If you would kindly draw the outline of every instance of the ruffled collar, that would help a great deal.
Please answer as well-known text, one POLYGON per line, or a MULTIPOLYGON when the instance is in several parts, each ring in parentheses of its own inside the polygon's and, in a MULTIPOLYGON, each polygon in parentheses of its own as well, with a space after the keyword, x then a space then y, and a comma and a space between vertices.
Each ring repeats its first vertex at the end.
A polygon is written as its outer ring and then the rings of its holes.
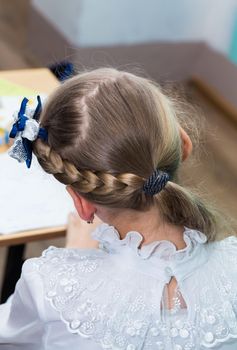
POLYGON ((120 236, 118 232, 114 227, 104 223, 97 227, 95 231, 91 234, 94 239, 100 242, 100 247, 108 252, 115 253, 122 249, 127 247, 136 253, 136 255, 143 259, 148 259, 152 257, 155 257, 167 260, 174 259, 181 259, 184 257, 190 257, 194 251, 200 244, 204 244, 207 240, 206 236, 201 232, 190 228, 184 227, 183 238, 186 244, 185 249, 177 250, 175 246, 172 242, 166 240, 156 241, 150 243, 139 247, 143 240, 143 236, 139 232, 135 231, 129 231, 126 235, 124 239, 120 239, 120 236))

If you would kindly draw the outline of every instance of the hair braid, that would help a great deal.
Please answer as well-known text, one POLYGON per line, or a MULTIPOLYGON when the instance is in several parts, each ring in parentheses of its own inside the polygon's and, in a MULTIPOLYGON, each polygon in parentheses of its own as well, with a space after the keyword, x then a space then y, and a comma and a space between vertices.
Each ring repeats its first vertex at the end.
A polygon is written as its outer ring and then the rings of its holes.
POLYGON ((199 194, 194 194, 191 190, 177 184, 179 171, 182 161, 182 139, 180 135, 180 123, 178 119, 179 111, 173 101, 164 94, 156 83, 129 73, 107 68, 84 73, 74 77, 63 83, 47 101, 40 117, 40 123, 48 132, 48 145, 39 139, 34 144, 34 151, 40 163, 46 172, 53 174, 61 182, 70 186, 86 199, 98 205, 110 208, 129 208, 143 211, 149 209, 151 205, 157 205, 160 213, 167 222, 177 225, 183 225, 203 231, 209 240, 214 240, 221 227, 217 221, 216 212, 200 198, 199 194), (152 174, 155 169, 167 173, 170 179, 169 183, 157 195, 148 195, 143 190, 143 185, 152 174))
POLYGON ((133 174, 127 173, 115 175, 99 171, 85 170, 79 170, 69 161, 62 159, 62 157, 47 144, 40 140, 37 140, 34 145, 34 152, 37 157, 40 164, 46 172, 53 174, 55 178, 66 185, 70 185, 81 193, 95 195, 105 196, 111 193, 112 194, 123 191, 127 194, 131 194, 135 190, 142 190, 142 186, 145 180, 141 177, 133 174))

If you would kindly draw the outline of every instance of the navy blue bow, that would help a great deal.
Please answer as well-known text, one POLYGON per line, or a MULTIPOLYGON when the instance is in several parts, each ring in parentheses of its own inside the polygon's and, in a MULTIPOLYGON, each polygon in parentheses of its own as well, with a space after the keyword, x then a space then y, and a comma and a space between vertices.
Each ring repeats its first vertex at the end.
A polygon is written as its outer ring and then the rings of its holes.
POLYGON ((28 102, 28 99, 26 98, 24 98, 21 103, 21 105, 20 109, 18 113, 18 118, 16 122, 13 125, 9 135, 10 138, 15 138, 18 132, 23 131, 25 127, 26 121, 29 119, 25 115, 26 106, 28 102))
MULTIPOLYGON (((19 132, 23 132, 25 128, 26 124, 26 122, 29 118, 26 115, 26 107, 28 102, 28 98, 24 98, 21 103, 20 109, 18 113, 18 118, 14 124, 13 125, 11 131, 9 135, 11 138, 15 138, 18 134, 19 132)), ((28 168, 30 168, 32 160, 32 141, 31 141, 24 137, 22 137, 22 142, 23 146, 26 156, 26 164, 28 168)), ((40 96, 37 96, 37 99, 38 103, 32 118, 37 121, 39 120, 39 117, 42 109, 42 105, 41 101, 40 96)), ((39 128, 39 132, 37 138, 41 138, 42 140, 47 141, 47 131, 43 128, 39 128)))

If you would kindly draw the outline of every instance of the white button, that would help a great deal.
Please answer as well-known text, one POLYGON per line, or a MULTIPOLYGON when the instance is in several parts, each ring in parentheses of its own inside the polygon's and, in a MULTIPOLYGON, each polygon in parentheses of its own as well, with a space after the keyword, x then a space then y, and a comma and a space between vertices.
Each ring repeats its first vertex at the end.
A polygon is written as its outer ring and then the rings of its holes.
POLYGON ((176 337, 178 335, 178 331, 177 328, 173 327, 172 329, 171 327, 171 337, 176 337))
POLYGON ((209 332, 208 331, 205 335, 205 340, 209 343, 210 343, 214 340, 214 336, 213 333, 209 332))
POLYGON ((188 330, 184 329, 181 329, 179 333, 182 338, 186 338, 190 335, 189 334, 188 330))
POLYGON ((127 350, 136 350, 136 346, 132 344, 130 344, 127 346, 127 350))

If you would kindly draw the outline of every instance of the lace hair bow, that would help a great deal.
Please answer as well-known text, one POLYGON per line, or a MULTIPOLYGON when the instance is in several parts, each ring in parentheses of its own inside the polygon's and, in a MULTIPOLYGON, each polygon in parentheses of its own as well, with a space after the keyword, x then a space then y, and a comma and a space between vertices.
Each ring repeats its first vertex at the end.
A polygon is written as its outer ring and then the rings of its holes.
POLYGON ((27 167, 30 168, 32 159, 32 141, 36 140, 37 138, 41 138, 42 140, 47 141, 47 131, 43 128, 40 127, 38 120, 42 109, 42 105, 40 97, 41 96, 37 96, 38 103, 36 108, 37 109, 33 110, 27 107, 28 100, 26 97, 22 100, 19 112, 16 112, 13 114, 14 122, 9 136, 15 139, 14 143, 9 150, 9 155, 20 162, 26 162, 27 167))

